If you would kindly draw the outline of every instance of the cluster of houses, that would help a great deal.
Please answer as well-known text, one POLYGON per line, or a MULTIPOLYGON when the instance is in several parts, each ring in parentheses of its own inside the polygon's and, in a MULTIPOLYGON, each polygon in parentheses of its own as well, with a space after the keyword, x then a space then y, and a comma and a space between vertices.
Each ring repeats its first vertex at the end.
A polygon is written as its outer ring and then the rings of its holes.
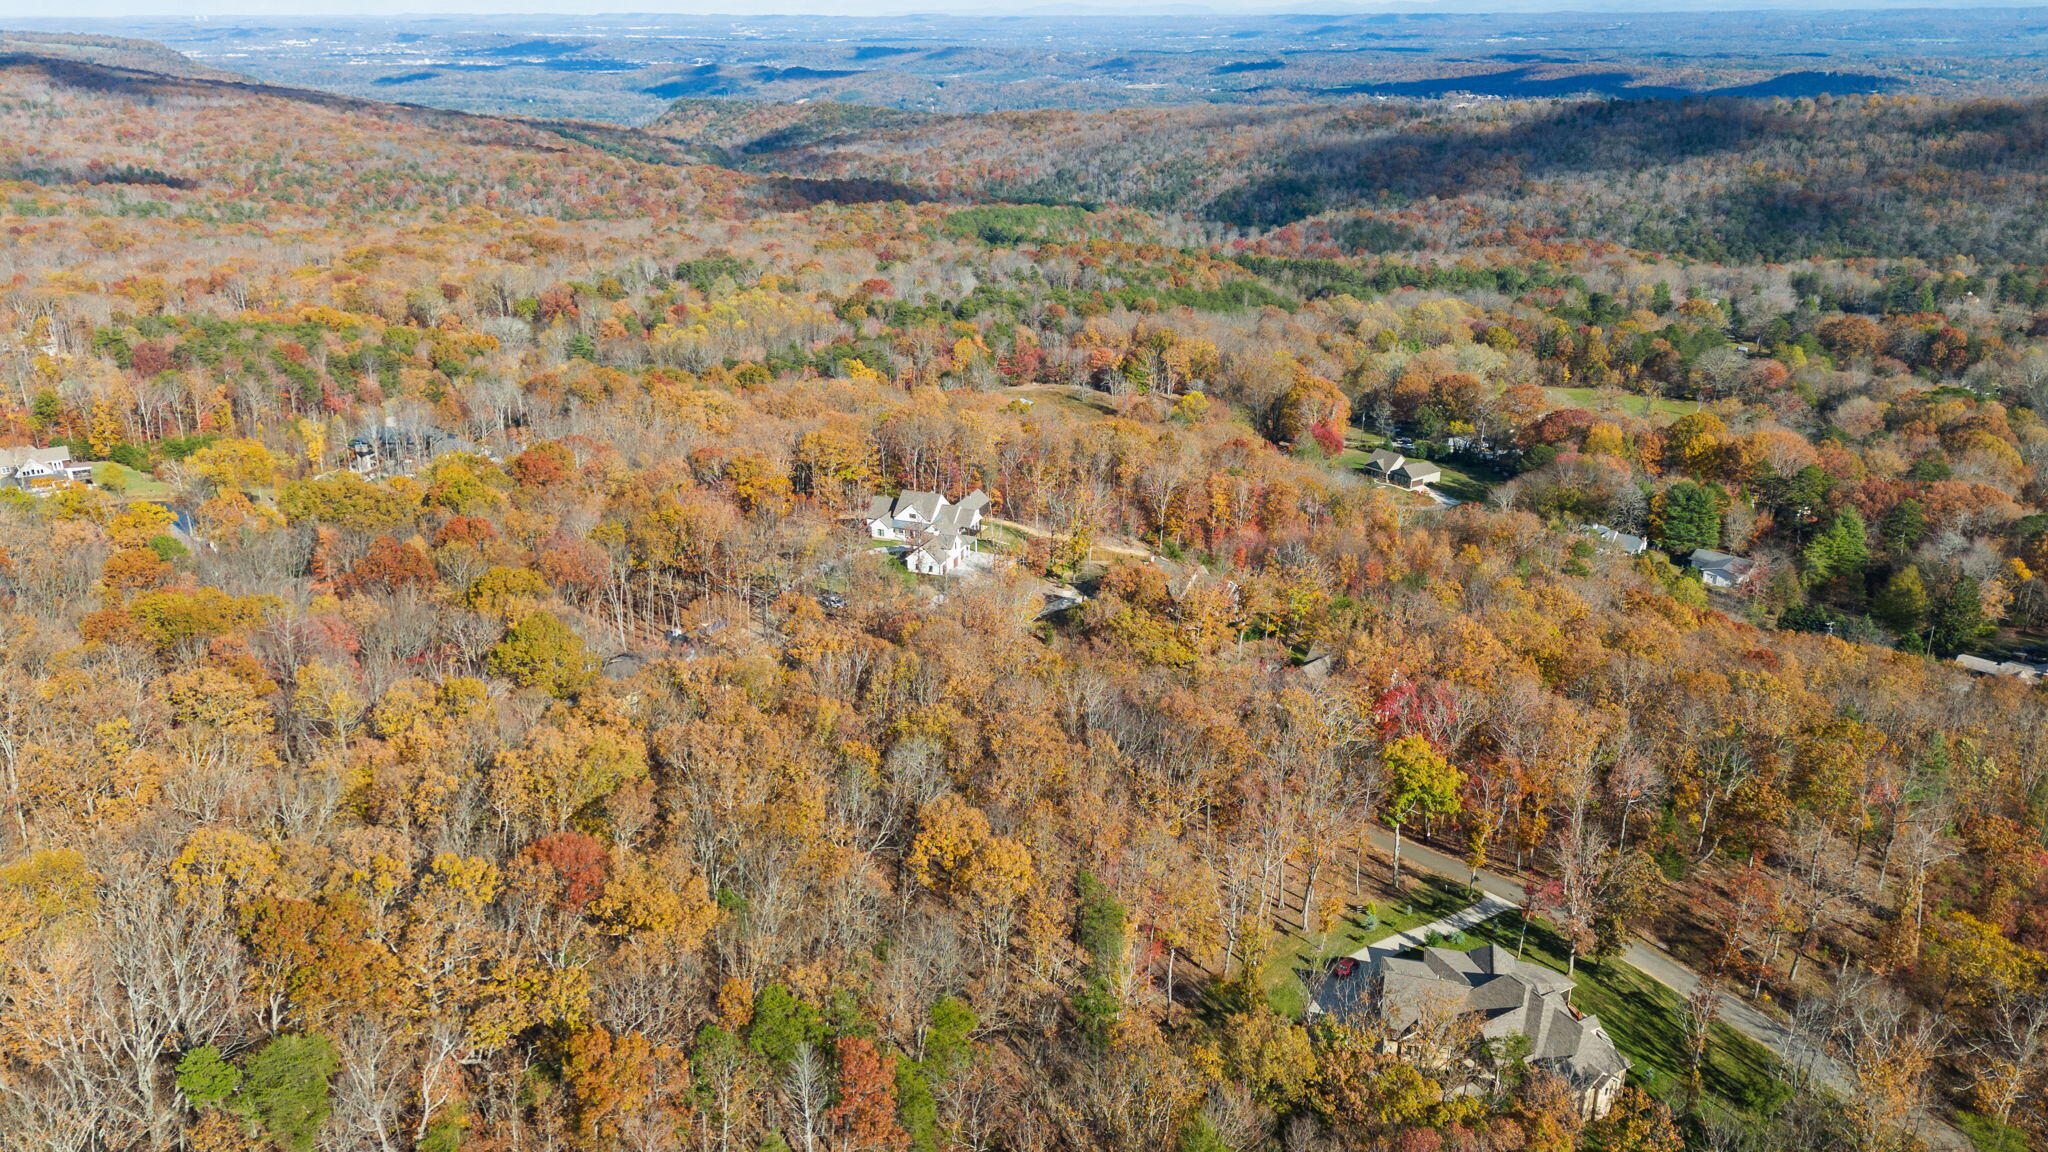
MULTIPOLYGON (((1759 570, 1756 560, 1699 547, 1689 554, 1685 563, 1699 575, 1703 585, 1711 590, 1738 591, 1748 586, 1759 570)), ((1630 556, 1641 554, 1649 549, 1650 541, 1645 537, 1620 531, 1606 525, 1588 524, 1585 531, 1606 545, 1630 556)))
POLYGON ((91 483, 93 478, 92 463, 72 460, 70 450, 62 445, 45 448, 0 448, 0 487, 20 489, 32 492, 41 492, 66 482, 91 483))
POLYGON ((903 558, 911 572, 927 575, 953 574, 969 563, 968 557, 976 552, 975 545, 989 497, 978 488, 956 503, 939 493, 906 491, 893 498, 879 495, 872 498, 864 518, 872 539, 904 542, 911 545, 903 558))
POLYGON ((1602 1117, 1613 1107, 1631 1065, 1595 1016, 1583 1015, 1570 1003, 1573 981, 1564 974, 1521 960, 1499 945, 1487 945, 1469 952, 1437 947, 1422 948, 1413 958, 1397 956, 1378 961, 1377 1007, 1390 1030, 1392 1049, 1420 1056, 1433 1026, 1454 1019, 1475 1018, 1479 1039, 1489 1043, 1478 1058, 1499 1062, 1505 1042, 1516 1036, 1527 1038, 1522 1057, 1531 1066, 1554 1073, 1570 1085, 1586 1118, 1602 1117))

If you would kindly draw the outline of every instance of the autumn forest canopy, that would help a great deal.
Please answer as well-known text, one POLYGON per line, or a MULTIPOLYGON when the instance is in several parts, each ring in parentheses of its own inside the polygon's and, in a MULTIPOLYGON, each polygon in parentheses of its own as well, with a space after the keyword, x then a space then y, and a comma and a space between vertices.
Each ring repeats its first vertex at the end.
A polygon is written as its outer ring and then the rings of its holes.
POLYGON ((72 38, 0 54, 0 1147, 66 1152, 1053 1152, 1895 1152, 2048 1146, 2048 229, 2048 105, 1915 91, 1647 100, 1412 98, 978 110, 681 96, 641 126, 436 109, 262 83, 143 44, 72 38), (1508 953, 1570 999, 1556 1026, 1620 1054, 1612 1090, 1548 1039, 1446 1008, 1376 1003, 1372 945, 1405 931, 1449 967, 1508 953))

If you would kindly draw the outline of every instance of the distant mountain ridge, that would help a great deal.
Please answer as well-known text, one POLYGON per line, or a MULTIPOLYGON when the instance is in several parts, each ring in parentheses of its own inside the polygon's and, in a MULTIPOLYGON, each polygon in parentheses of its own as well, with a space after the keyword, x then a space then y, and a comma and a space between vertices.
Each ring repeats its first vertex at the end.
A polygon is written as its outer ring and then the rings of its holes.
POLYGON ((1815 99, 1804 93, 1812 73, 1793 73, 1772 84, 1699 99, 1383 102, 918 115, 824 103, 769 105, 745 101, 682 100, 648 129, 749 172, 830 181, 888 182, 932 196, 1021 203, 1129 206, 1259 231, 1316 220, 1350 247, 1411 243, 1419 231, 1450 241, 1468 227, 1467 214, 1518 230, 1735 260, 1981 251, 2028 262, 2048 257, 2033 205, 2045 179, 2035 160, 2048 148, 2048 101, 1928 102, 1902 97, 1815 99))
POLYGON ((154 41, 99 35, 0 29, 0 53, 19 53, 107 66, 145 71, 173 77, 226 81, 250 81, 252 77, 203 63, 154 41))
MULTIPOLYGON (((2048 95, 2048 22, 2021 8, 1874 10, 1847 16, 1780 9, 1741 13, 1707 11, 1475 13, 1449 11, 1212 12, 1094 9, 1079 17, 1041 9, 974 15, 717 16, 704 14, 407 17, 402 19, 224 16, 215 20, 37 21, 40 28, 154 38, 201 61, 285 84, 477 112, 645 125, 677 98, 740 98, 780 104, 803 101, 950 114, 1053 108, 1080 110, 1455 98, 1510 100, 1577 96, 1683 98, 1706 94, 1797 97, 1902 92, 1937 98, 2048 95)), ((166 61, 157 70, 189 73, 189 65, 166 61)), ((148 59, 107 60, 147 68, 148 59)))

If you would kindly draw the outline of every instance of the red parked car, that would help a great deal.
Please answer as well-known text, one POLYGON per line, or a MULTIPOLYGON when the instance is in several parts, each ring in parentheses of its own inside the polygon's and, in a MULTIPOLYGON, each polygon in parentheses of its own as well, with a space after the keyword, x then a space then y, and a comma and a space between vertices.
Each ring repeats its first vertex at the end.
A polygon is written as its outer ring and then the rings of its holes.
POLYGON ((1355 972, 1358 963, 1355 957, 1347 957, 1338 958, 1333 964, 1331 969, 1332 975, 1338 978, 1348 978, 1355 972))

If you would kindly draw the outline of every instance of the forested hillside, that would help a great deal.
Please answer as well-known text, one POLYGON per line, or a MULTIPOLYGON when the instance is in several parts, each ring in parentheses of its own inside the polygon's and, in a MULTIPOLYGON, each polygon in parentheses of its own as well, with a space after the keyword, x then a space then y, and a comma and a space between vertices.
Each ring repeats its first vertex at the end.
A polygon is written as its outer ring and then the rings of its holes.
POLYGON ((1345 247, 1403 251, 1423 238, 1462 248, 1505 234, 1557 235, 1722 262, 1868 256, 2048 263, 2048 238, 2033 207, 2041 195, 2048 114, 2039 102, 1932 102, 1916 97, 1669 101, 1530 101, 1469 107, 1405 104, 1133 109, 1096 113, 1041 111, 919 118, 836 105, 773 105, 683 99, 650 129, 708 147, 748 168, 816 176, 886 179, 939 193, 1044 202, 1123 203, 1255 229, 1274 228, 1331 214, 1364 213, 1345 247))
POLYGON ((161 75, 217 80, 240 80, 246 78, 234 72, 206 65, 153 41, 103 35, 0 29, 0 53, 73 61, 119 68, 143 69, 161 75))
POLYGON ((442 112, 60 60, 0 62, 0 452, 52 448, 92 483, 14 473, 0 496, 0 1148, 386 1151, 995 1150, 1531 1152, 2025 1147, 2048 1136, 2048 690, 2021 674, 1971 675, 1954 657, 2024 666, 2048 646, 2048 277, 2036 232, 2037 108, 1862 102, 1033 114, 991 120, 765 112, 761 134, 699 107, 700 139, 442 112), (1617 1105, 1596 1118, 1541 1054, 1449 1015, 1403 1036, 1341 1008, 1350 954, 1473 905, 1480 872, 1517 885, 1527 907, 1431 937, 1452 949, 1492 943, 1556 971, 1631 1064, 1617 1105), (874 497, 988 494, 974 573, 919 577, 862 522, 874 497), (1367 453, 1390 446, 1445 469, 1432 490, 1374 483, 1367 453), (1747 562, 1726 588, 1688 564, 1701 549, 1747 562))

